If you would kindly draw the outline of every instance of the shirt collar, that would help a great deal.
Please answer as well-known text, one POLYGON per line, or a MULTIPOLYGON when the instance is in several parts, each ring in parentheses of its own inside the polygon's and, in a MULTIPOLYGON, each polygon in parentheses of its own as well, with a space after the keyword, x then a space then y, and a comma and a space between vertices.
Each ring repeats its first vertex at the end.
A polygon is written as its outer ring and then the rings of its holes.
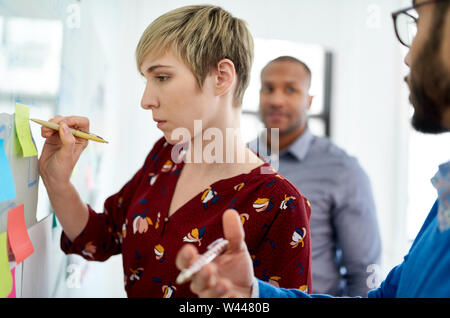
POLYGON ((284 154, 285 153, 289 153, 295 157, 298 161, 303 161, 306 156, 311 146, 314 137, 308 127, 306 127, 306 128, 302 135, 293 142, 288 148, 281 152, 280 151, 280 155, 284 154))
POLYGON ((438 193, 438 199, 439 203, 437 216, 439 229, 442 232, 450 229, 450 166, 450 161, 439 166, 439 170, 431 180, 432 184, 436 189, 438 193))
POLYGON ((442 176, 448 181, 450 181, 450 161, 444 163, 439 166, 439 170, 442 176))
POLYGON ((442 189, 444 184, 449 186, 450 182, 450 161, 447 162, 440 165, 438 171, 435 175, 431 180, 431 181, 433 185, 437 190, 442 189))
MULTIPOLYGON (((299 161, 302 161, 306 156, 310 148, 314 136, 311 132, 307 127, 301 136, 296 139, 289 147, 279 152, 278 156, 280 157, 286 154, 290 154, 299 161)), ((249 142, 248 146, 256 153, 257 153, 262 157, 268 162, 270 161, 270 149, 267 148, 267 143, 266 132, 263 132, 258 138, 250 142, 249 142)))

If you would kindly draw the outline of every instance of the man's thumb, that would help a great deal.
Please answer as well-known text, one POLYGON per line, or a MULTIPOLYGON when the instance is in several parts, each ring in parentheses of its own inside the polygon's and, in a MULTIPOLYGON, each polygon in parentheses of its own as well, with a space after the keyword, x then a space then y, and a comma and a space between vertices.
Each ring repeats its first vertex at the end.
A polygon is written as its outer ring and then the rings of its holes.
POLYGON ((223 229, 225 238, 229 241, 228 251, 232 252, 241 250, 241 249, 245 248, 245 244, 244 240, 245 236, 244 231, 240 217, 236 210, 232 209, 227 209, 223 215, 223 229))

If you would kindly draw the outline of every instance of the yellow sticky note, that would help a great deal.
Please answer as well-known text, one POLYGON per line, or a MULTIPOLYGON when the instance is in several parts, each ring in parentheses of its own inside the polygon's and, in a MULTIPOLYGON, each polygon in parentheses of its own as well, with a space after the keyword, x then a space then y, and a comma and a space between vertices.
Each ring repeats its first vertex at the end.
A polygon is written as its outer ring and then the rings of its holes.
POLYGON ((18 103, 16 103, 15 114, 15 125, 16 131, 20 144, 22 148, 23 157, 30 157, 37 156, 37 150, 31 136, 31 133, 29 123, 29 107, 18 103))
POLYGON ((12 275, 9 266, 8 254, 7 249, 7 244, 6 240, 7 240, 6 232, 0 234, 0 298, 6 298, 10 294, 12 290, 13 282, 12 275))

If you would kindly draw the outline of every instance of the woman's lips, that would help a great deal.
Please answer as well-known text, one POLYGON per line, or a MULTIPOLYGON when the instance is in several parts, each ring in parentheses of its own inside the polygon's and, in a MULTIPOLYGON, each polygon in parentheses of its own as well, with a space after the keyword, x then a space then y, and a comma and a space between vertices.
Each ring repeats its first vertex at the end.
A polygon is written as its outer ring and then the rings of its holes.
POLYGON ((157 127, 160 128, 168 121, 159 120, 155 120, 157 123, 157 127))

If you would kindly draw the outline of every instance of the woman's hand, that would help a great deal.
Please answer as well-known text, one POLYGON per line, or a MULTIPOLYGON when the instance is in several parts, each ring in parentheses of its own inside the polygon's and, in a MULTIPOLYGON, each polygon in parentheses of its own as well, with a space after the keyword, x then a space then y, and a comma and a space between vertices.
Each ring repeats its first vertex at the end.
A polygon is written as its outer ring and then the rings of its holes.
POLYGON ((71 116, 67 117, 58 116, 48 121, 61 125, 60 126, 59 132, 46 127, 41 127, 41 135, 46 139, 39 162, 39 171, 42 178, 46 185, 61 185, 68 184, 73 170, 81 154, 88 144, 87 140, 73 136, 69 128, 80 130, 89 131, 89 119, 84 117, 71 116))

